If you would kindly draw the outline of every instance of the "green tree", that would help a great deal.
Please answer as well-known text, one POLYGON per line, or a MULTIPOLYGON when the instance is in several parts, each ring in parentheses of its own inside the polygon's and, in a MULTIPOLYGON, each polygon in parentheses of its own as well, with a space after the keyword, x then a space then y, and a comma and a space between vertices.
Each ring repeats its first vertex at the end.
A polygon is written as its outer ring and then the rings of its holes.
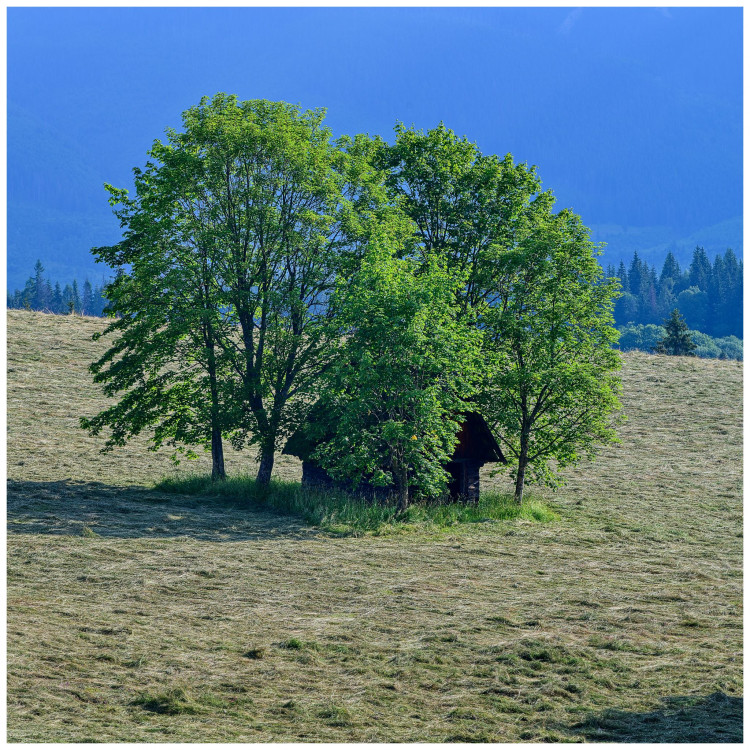
POLYGON ((659 279, 660 285, 665 283, 667 280, 671 280, 673 285, 677 283, 682 278, 682 271, 672 251, 669 251, 665 259, 659 279))
POLYGON ((664 326, 666 334, 663 339, 659 340, 654 348, 656 353, 684 356, 692 356, 697 347, 693 341, 687 324, 680 314, 679 310, 676 307, 672 312, 670 318, 664 321, 664 326))
POLYGON ((365 479, 376 485, 394 485, 400 511, 408 507, 410 488, 424 496, 441 496, 446 490, 447 476, 442 466, 452 455, 466 400, 472 395, 477 372, 479 335, 476 327, 459 318, 458 286, 466 281, 446 270, 445 263, 434 255, 419 262, 412 258, 397 259, 404 249, 391 235, 374 242, 350 283, 338 285, 335 302, 337 331, 342 335, 339 351, 327 376, 324 399, 334 437, 320 446, 315 456, 333 476, 358 481, 365 479))
POLYGON ((37 260, 34 269, 34 296, 32 305, 32 309, 39 310, 43 310, 48 309, 51 296, 49 286, 43 277, 44 268, 40 260, 37 260))
MULTIPOLYGON (((426 133, 397 126, 395 144, 380 151, 390 171, 389 185, 416 226, 417 247, 426 255, 438 253, 453 271, 466 276, 466 284, 457 291, 461 308, 476 321, 483 340, 485 380, 479 399, 485 416, 516 459, 517 498, 520 503, 529 464, 539 477, 551 479, 550 461, 561 467, 576 461, 581 453, 592 453, 596 445, 614 438, 612 413, 619 407, 617 370, 620 359, 610 348, 618 333, 612 328, 611 307, 618 285, 616 281, 604 281, 586 230, 572 213, 551 214, 554 199, 550 191, 543 191, 534 167, 514 163, 512 157, 483 156, 476 145, 460 138, 442 125, 426 133)), ((637 259, 635 276, 643 271, 637 259)))
POLYGON ((96 249, 99 259, 119 269, 128 266, 128 273, 121 270, 107 288, 111 313, 115 318, 105 330, 93 337, 116 336, 111 346, 90 369, 106 394, 120 399, 91 419, 82 419, 80 425, 96 436, 106 427, 111 430, 104 450, 110 450, 146 430, 150 432, 153 451, 166 444, 175 448, 174 456, 185 452, 190 458, 195 455, 190 446, 202 445, 211 450, 213 480, 225 479, 222 433, 230 429, 234 403, 226 363, 216 356, 216 331, 226 324, 205 245, 188 241, 178 220, 172 221, 168 213, 157 218, 157 205, 164 205, 152 182, 142 183, 137 180, 138 196, 133 202, 116 190, 114 200, 125 206, 118 212, 127 237, 118 245, 96 249))
POLYGON ((72 304, 71 310, 71 314, 77 312, 81 313, 81 302, 77 280, 73 279, 70 296, 70 304, 72 304))
POLYGON ((689 285, 694 286, 703 291, 707 291, 708 289, 712 270, 710 262, 704 248, 699 246, 695 248, 691 264, 688 270, 689 285))
POLYGON ((700 330, 706 332, 709 328, 710 301, 708 292, 700 289, 696 286, 690 286, 678 295, 676 301, 676 306, 685 317, 689 327, 696 330, 700 330))
MULTIPOLYGON (((386 198, 380 175, 370 166, 373 143, 365 136, 333 142, 322 110, 303 111, 287 103, 256 100, 241 102, 234 96, 218 94, 183 113, 183 132, 168 129, 165 142, 155 141, 144 170, 135 170, 136 198, 131 200, 125 191, 109 188, 127 238, 118 247, 97 249, 98 256, 123 272, 107 290, 111 312, 131 320, 111 326, 108 332, 127 334, 127 352, 135 372, 144 367, 151 373, 170 370, 172 398, 150 399, 158 390, 143 395, 149 425, 161 424, 161 438, 189 443, 213 425, 211 432, 228 431, 235 447, 256 444, 259 450, 258 482, 269 483, 277 444, 297 426, 336 343, 328 340, 329 297, 337 277, 354 268, 386 198), (208 379, 212 417, 184 406, 200 389, 191 367, 196 364, 208 379)), ((104 381, 119 370, 114 358, 98 375, 104 381)), ((126 413, 112 412, 106 418, 117 432, 126 413)), ((142 430, 146 425, 140 416, 132 424, 142 430)), ((112 357, 120 355, 115 341, 112 357)))
POLYGON ((448 267, 466 278, 466 284, 457 292, 463 311, 491 300, 497 291, 497 262, 507 250, 514 247, 520 232, 527 226, 533 213, 547 213, 554 200, 550 192, 543 192, 535 168, 524 163, 516 164, 509 153, 502 160, 494 155, 483 155, 475 144, 458 136, 442 124, 426 132, 397 125, 395 144, 391 147, 381 142, 380 162, 389 169, 388 184, 394 195, 400 199, 404 210, 414 223, 417 246, 425 259, 437 252, 446 260, 448 267))
POLYGON ((57 314, 61 314, 64 312, 64 308, 61 288, 59 282, 56 282, 54 288, 51 298, 51 307, 53 312, 57 314))
POLYGON ((498 277, 505 278, 497 303, 483 310, 480 318, 493 337, 484 350, 488 365, 480 400, 482 410, 498 436, 507 456, 514 458, 515 500, 522 503, 525 482, 530 478, 554 485, 560 478, 556 471, 594 454, 600 445, 617 440, 614 428, 618 420, 620 384, 617 374, 621 359, 612 346, 617 340, 617 331, 613 328, 612 308, 619 286, 617 280, 604 278, 587 230, 576 215, 566 210, 535 223, 513 252, 505 255, 498 277))
POLYGON ((664 336, 664 329, 662 326, 653 324, 633 324, 625 326, 619 326, 620 335, 618 343, 618 348, 622 351, 637 350, 647 352, 652 351, 658 340, 664 336))
POLYGON ((636 251, 630 266, 628 275, 629 285, 629 290, 631 294, 640 299, 642 295, 642 289, 647 271, 644 263, 639 257, 636 251))
POLYGON ((84 280, 82 296, 81 300, 82 314, 90 316, 94 314, 94 307, 95 303, 92 285, 88 279, 84 280))

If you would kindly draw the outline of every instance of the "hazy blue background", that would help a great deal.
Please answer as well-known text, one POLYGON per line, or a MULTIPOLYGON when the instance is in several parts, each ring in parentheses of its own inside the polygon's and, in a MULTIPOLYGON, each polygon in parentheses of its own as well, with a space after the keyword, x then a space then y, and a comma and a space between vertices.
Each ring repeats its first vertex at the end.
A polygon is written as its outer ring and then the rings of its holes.
POLYGON ((553 189, 561 207, 572 207, 594 231, 594 238, 609 243, 603 262, 629 260, 634 249, 660 264, 669 246, 685 261, 699 243, 712 255, 729 247, 742 252, 742 9, 507 9, 295 9, 9 8, 8 12, 8 286, 20 287, 39 257, 52 280, 101 280, 103 269, 92 262, 89 247, 116 242, 120 235, 101 184, 130 187, 132 167, 144 164, 149 146, 169 126, 180 127, 180 113, 203 97, 222 90, 241 97, 277 99, 328 109, 328 122, 335 134, 367 132, 390 138, 396 120, 428 129, 440 122, 477 142, 481 149, 538 165, 545 186, 553 189))

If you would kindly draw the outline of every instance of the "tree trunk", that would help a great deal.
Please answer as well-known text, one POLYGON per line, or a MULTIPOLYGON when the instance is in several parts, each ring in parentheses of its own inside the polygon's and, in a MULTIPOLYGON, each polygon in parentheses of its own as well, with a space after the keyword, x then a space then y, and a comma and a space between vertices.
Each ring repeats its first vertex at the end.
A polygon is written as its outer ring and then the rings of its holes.
POLYGON ((524 461, 523 465, 519 460, 519 466, 517 472, 514 497, 515 501, 518 505, 522 504, 524 488, 524 480, 526 465, 524 461))
POLYGON ((226 479, 224 460, 223 444, 221 432, 219 428, 214 427, 212 430, 211 449, 212 455, 212 481, 222 481, 226 479))
POLYGON ((518 467, 515 488, 514 499, 518 505, 522 505, 524 486, 525 471, 528 465, 530 427, 529 426, 526 419, 524 419, 525 424, 522 430, 518 467))
POLYGON ((393 473, 397 483, 398 502, 397 511, 399 512, 403 512, 408 508, 409 502, 409 496, 408 473, 406 465, 403 465, 398 467, 397 471, 393 473))
POLYGON ((256 480, 257 484, 261 486, 266 486, 270 483, 271 475, 274 463, 274 442, 261 444, 260 459, 258 472, 256 480))
POLYGON ((212 481, 222 481, 226 479, 222 436, 220 422, 220 409, 214 334, 213 327, 210 320, 207 320, 205 330, 206 348, 208 356, 207 360, 211 397, 211 442, 212 464, 212 481))

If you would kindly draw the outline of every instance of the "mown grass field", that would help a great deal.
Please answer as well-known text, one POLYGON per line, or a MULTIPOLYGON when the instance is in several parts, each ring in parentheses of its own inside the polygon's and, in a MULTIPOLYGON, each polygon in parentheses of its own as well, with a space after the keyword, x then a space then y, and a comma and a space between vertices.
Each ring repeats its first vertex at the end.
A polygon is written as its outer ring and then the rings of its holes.
MULTIPOLYGON (((624 404, 629 420, 621 430, 622 444, 605 450, 596 462, 569 472, 569 484, 557 493, 539 492, 560 518, 548 524, 518 519, 386 535, 334 536, 292 517, 231 502, 155 492, 153 484, 167 476, 207 471, 208 461, 172 468, 166 455, 149 453, 141 441, 106 457, 76 423, 104 404, 85 368, 102 346, 89 340, 104 321, 16 311, 8 313, 8 740, 25 742, 418 741, 742 741, 742 364, 629 353, 624 356, 624 404)), ((298 462, 280 457, 275 473, 287 482, 300 479, 298 462)), ((229 473, 253 472, 250 455, 228 455, 229 473)), ((507 479, 484 477, 485 487, 509 490, 507 479)))

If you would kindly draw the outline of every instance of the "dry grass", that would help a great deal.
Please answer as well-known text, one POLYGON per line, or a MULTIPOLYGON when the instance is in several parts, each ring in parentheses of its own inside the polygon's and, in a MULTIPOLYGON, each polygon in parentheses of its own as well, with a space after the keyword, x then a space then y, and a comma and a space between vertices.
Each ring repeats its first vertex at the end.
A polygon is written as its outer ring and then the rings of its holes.
MULTIPOLYGON (((153 483, 173 471, 165 455, 147 453, 142 442, 105 457, 76 425, 79 415, 94 413, 102 403, 85 370, 101 346, 88 339, 103 321, 15 311, 8 314, 8 517, 8 738, 12 741, 526 741, 579 739, 631 741, 740 741, 742 736, 742 652, 741 363, 625 354, 623 445, 608 449, 597 462, 571 472, 568 487, 547 498, 561 518, 554 523, 506 522, 394 537, 332 538, 290 517, 153 491, 153 483)), ((284 480, 299 478, 299 465, 290 457, 281 457, 276 472, 284 480)), ((251 456, 231 454, 227 462, 230 473, 253 471, 251 456)))

